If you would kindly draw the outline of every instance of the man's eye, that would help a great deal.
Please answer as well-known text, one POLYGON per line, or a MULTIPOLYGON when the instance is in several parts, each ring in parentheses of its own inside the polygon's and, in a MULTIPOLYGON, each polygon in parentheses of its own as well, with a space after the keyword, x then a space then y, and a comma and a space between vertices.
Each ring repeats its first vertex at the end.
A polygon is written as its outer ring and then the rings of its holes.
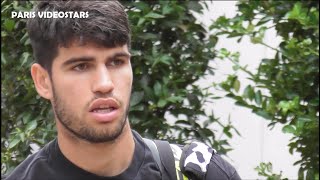
POLYGON ((83 71, 87 69, 88 69, 89 65, 84 63, 82 64, 80 64, 74 67, 73 69, 77 71, 83 71))
POLYGON ((112 60, 110 63, 111 66, 119 66, 123 64, 124 64, 124 60, 118 59, 114 59, 116 60, 112 60))

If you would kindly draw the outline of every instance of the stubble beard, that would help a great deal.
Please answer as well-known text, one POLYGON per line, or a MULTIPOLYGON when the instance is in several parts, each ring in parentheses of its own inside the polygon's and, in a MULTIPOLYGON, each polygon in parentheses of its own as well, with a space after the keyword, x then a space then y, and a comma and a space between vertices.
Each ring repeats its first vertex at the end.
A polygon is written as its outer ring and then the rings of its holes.
MULTIPOLYGON (((115 141, 123 132, 125 125, 126 127, 129 108, 129 102, 126 108, 125 112, 118 123, 117 123, 115 128, 111 129, 99 130, 100 132, 96 129, 88 124, 74 113, 72 111, 68 111, 65 105, 56 92, 54 86, 53 87, 53 106, 55 114, 58 120, 63 126, 64 128, 77 138, 84 140, 91 143, 111 143, 115 141), (79 123, 76 125, 74 124, 79 123)), ((129 99, 130 101, 130 97, 129 95, 129 99)))

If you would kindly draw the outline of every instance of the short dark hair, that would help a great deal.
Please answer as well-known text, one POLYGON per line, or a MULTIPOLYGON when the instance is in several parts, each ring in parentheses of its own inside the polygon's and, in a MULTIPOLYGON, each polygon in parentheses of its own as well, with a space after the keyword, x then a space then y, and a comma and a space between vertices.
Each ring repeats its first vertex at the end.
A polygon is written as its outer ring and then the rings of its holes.
POLYGON ((65 1, 59 0, 61 1, 39 1, 33 10, 36 13, 44 11, 52 11, 67 12, 71 11, 76 12, 88 12, 88 18, 40 18, 36 15, 35 18, 28 19, 27 24, 27 30, 30 38, 35 60, 51 74, 51 70, 53 59, 58 55, 58 47, 67 47, 73 42, 77 41, 83 45, 88 42, 93 42, 99 46, 110 47, 122 46, 126 44, 130 47, 131 40, 130 37, 130 30, 128 18, 124 8, 118 1, 79 1, 73 0, 65 1))

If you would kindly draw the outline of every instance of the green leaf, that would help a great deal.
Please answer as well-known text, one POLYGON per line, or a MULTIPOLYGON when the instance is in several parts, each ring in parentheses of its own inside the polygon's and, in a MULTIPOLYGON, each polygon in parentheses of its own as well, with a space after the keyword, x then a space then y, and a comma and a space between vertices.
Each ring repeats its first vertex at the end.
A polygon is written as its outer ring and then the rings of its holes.
POLYGON ((298 174, 298 178, 299 180, 303 180, 304 178, 304 169, 303 168, 299 168, 298 174))
POLYGON ((25 33, 21 39, 20 38, 20 43, 24 44, 29 38, 28 33, 25 33))
POLYGON ((145 33, 140 35, 139 34, 139 38, 140 38, 144 40, 155 40, 159 39, 158 34, 154 33, 145 33))
POLYGON ((313 169, 309 169, 307 170, 306 179, 310 180, 308 179, 315 179, 314 175, 315 176, 314 170, 313 169))
POLYGON ((156 96, 160 96, 162 93, 162 88, 160 83, 159 82, 155 82, 157 83, 154 85, 154 92, 156 96))
POLYGON ((26 141, 25 140, 25 134, 26 133, 23 132, 19 133, 19 136, 22 142, 26 141))
POLYGON ((315 173, 315 180, 319 180, 319 173, 315 173))
POLYGON ((137 105, 136 105, 132 107, 130 107, 130 112, 137 111, 143 111, 144 110, 144 106, 141 104, 137 105))
POLYGON ((139 19, 139 20, 137 24, 137 26, 141 26, 146 20, 146 18, 142 18, 144 17, 140 18, 139 19))
POLYGON ((181 124, 185 125, 190 126, 190 123, 188 121, 184 120, 178 120, 174 123, 177 124, 181 124))
POLYGON ((255 96, 255 95, 254 91, 251 85, 248 85, 245 89, 243 95, 243 97, 250 99, 248 100, 253 100, 255 96))
POLYGON ((280 101, 278 105, 278 106, 281 110, 283 114, 287 114, 288 111, 293 111, 299 107, 299 97, 295 97, 294 100, 286 101, 280 101))
POLYGON ((298 117, 297 121, 306 122, 310 122, 313 120, 309 118, 311 117, 305 116, 301 116, 299 117, 298 117))
POLYGON ((11 141, 9 143, 8 149, 11 149, 17 145, 21 140, 21 139, 16 138, 11 141))
POLYGON ((139 91, 137 92, 133 92, 131 96, 130 104, 130 108, 132 106, 134 106, 140 103, 142 100, 144 96, 144 92, 143 91, 139 91))
POLYGON ((27 112, 22 113, 24 114, 20 114, 23 115, 22 119, 24 124, 25 124, 31 120, 31 113, 27 112))
POLYGON ((134 2, 134 7, 142 11, 149 9, 148 3, 147 5, 146 2, 140 1, 138 2, 134 2))
POLYGON ((34 130, 37 126, 37 122, 38 121, 35 120, 31 121, 27 124, 26 129, 27 132, 30 131, 34 130))
POLYGON ((2 51, 1 53, 1 63, 6 64, 7 62, 6 57, 5 59, 5 55, 2 51))
POLYGON ((258 90, 255 94, 255 101, 257 105, 261 105, 262 99, 262 95, 260 90, 258 90))
POLYGON ((5 31, 1 31, 1 36, 2 38, 8 36, 8 33, 5 31))
POLYGON ((297 4, 296 2, 292 10, 288 12, 286 16, 287 16, 288 19, 299 19, 299 18, 302 14, 302 6, 301 2, 297 2, 297 4))
POLYGON ((157 13, 151 12, 150 12, 144 17, 147 18, 151 18, 156 19, 163 18, 166 16, 157 13))
POLYGON ((22 55, 22 61, 20 67, 24 66, 25 64, 28 60, 30 56, 31 55, 27 52, 24 52, 22 55))
POLYGON ((251 37, 250 39, 253 44, 257 44, 262 43, 262 38, 260 37, 251 37))
POLYGON ((230 132, 230 126, 228 126, 224 128, 223 131, 226 136, 227 134, 227 137, 232 138, 232 134, 230 132))
POLYGON ((231 53, 225 48, 221 48, 219 52, 222 58, 228 57, 231 53))
POLYGON ((236 79, 233 84, 233 88, 234 88, 236 92, 238 92, 240 88, 240 81, 237 79, 236 79))
POLYGON ((262 18, 256 25, 257 26, 263 25, 264 24, 268 22, 274 18, 270 16, 266 16, 262 18))
POLYGON ((170 65, 173 60, 173 58, 167 55, 164 55, 160 57, 160 62, 161 62, 167 65, 170 65))
POLYGON ((272 172, 272 165, 269 161, 269 164, 268 162, 266 168, 268 172, 272 172))
POLYGON ((196 1, 189 1, 187 2, 188 4, 187 5, 188 9, 198 12, 200 12, 202 10, 202 6, 196 1))
POLYGON ((172 96, 168 98, 167 101, 172 102, 174 103, 183 101, 185 99, 183 97, 179 96, 172 96))
POLYGON ((259 111, 255 112, 256 114, 266 119, 270 119, 268 120, 272 119, 272 116, 267 112, 263 110, 257 110, 259 111))
POLYGON ((278 105, 278 106, 282 111, 285 115, 290 108, 290 106, 289 102, 285 101, 280 101, 278 105))
POLYGON ((167 15, 165 14, 170 14, 173 10, 173 8, 166 4, 166 6, 165 4, 162 10, 162 14, 167 15))
POLYGON ((301 4, 302 3, 299 2, 295 3, 295 4, 292 10, 288 12, 286 16, 288 17, 286 18, 294 18, 299 16, 301 12, 301 4))
POLYGON ((283 127, 282 130, 283 133, 289 133, 294 134, 296 131, 295 126, 291 125, 287 125, 283 127))
POLYGON ((11 19, 6 19, 4 22, 4 26, 7 31, 11 32, 13 29, 15 25, 15 21, 11 19))
POLYGON ((167 103, 167 101, 163 99, 160 99, 157 104, 157 106, 161 108, 165 106, 167 103))

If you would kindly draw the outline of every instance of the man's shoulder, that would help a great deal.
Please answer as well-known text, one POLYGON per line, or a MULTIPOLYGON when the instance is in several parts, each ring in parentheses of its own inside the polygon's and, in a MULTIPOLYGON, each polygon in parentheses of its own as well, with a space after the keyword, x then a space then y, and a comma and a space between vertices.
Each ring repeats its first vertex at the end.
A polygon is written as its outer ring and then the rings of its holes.
POLYGON ((222 176, 226 179, 235 180, 241 179, 236 170, 232 165, 218 154, 213 154, 209 165, 208 168, 207 176, 212 177, 218 176, 222 176))
MULTIPOLYGON (((206 179, 210 179, 219 177, 219 179, 241 179, 234 177, 238 177, 236 170, 231 164, 221 157, 216 150, 202 142, 198 141, 194 141, 184 146, 178 146, 179 148, 183 147, 181 150, 180 165, 181 171, 185 174, 194 174, 197 178, 201 179, 205 178, 206 179)), ((174 148, 173 151, 177 151, 174 148)))
POLYGON ((216 150, 211 147, 200 141, 194 141, 189 143, 183 144, 174 144, 164 140, 160 140, 167 143, 161 143, 157 140, 152 140, 157 148, 153 148, 151 144, 144 138, 145 142, 153 153, 155 159, 158 159, 157 154, 159 154, 161 161, 170 162, 168 154, 171 151, 158 151, 159 149, 166 149, 168 148, 172 150, 173 158, 172 163, 162 163, 168 166, 173 163, 176 169, 176 172, 188 176, 189 179, 209 179, 230 180, 241 180, 235 168, 219 154, 216 150), (169 144, 168 145, 162 146, 164 144, 169 144), (165 157, 163 159, 160 157, 165 157))
POLYGON ((6 175, 3 176, 2 179, 9 180, 25 180, 30 179, 29 177, 33 175, 31 174, 38 173, 42 173, 43 167, 44 169, 47 165, 48 167, 48 158, 47 149, 49 144, 48 144, 43 148, 41 149, 37 152, 33 154, 28 157, 21 163, 10 173, 6 175))

